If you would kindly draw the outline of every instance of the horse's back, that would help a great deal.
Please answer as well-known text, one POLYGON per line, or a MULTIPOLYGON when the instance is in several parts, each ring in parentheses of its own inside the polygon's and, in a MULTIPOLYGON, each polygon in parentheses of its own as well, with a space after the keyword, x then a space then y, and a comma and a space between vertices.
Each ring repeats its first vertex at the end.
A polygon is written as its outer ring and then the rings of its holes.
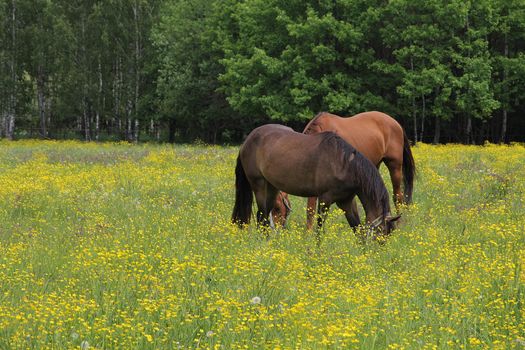
POLYGON ((395 134, 404 132, 401 125, 392 117, 385 113, 377 111, 370 111, 366 112, 363 112, 350 117, 343 118, 351 125, 356 128, 370 127, 369 128, 375 127, 381 130, 384 134, 388 133, 395 134))
POLYGON ((267 137, 276 137, 285 134, 294 133, 293 129, 290 128, 283 125, 277 124, 266 124, 253 129, 247 137, 243 145, 250 144, 250 142, 256 142, 267 137))
POLYGON ((240 157, 246 172, 253 177, 262 176, 261 171, 261 164, 264 164, 268 158, 268 154, 276 151, 272 150, 279 144, 279 140, 294 132, 291 128, 276 124, 267 124, 253 129, 245 140, 240 149, 240 157))
POLYGON ((342 165, 334 161, 337 156, 333 149, 327 150, 320 146, 326 138, 326 134, 307 135, 296 132, 289 128, 270 124, 254 129, 247 138, 240 151, 241 161, 248 177, 252 183, 263 181, 267 181, 275 187, 293 195, 307 196, 316 195, 316 190, 330 187, 317 179, 323 178, 324 173, 336 173, 342 165))
POLYGON ((341 117, 334 115, 327 114, 321 122, 325 125, 324 130, 334 131, 345 140, 366 156, 370 160, 377 165, 385 158, 402 153, 403 141, 403 129, 395 119, 384 113, 376 111, 370 111, 357 114, 351 117, 341 117))
POLYGON ((241 159, 248 172, 252 172, 255 177, 257 175, 264 176, 267 169, 286 156, 286 161, 290 163, 294 161, 297 156, 298 152, 290 152, 290 150, 299 150, 309 146, 309 143, 304 139, 305 135, 296 132, 292 129, 288 127, 276 124, 266 124, 255 129, 250 133, 241 147, 240 152, 241 159))

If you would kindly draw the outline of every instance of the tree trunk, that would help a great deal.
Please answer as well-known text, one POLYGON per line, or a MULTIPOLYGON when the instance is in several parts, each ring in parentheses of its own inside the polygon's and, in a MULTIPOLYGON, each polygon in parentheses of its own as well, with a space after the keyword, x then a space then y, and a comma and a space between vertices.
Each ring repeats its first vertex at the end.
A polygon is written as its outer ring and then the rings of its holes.
POLYGON ((504 143, 506 138, 507 126, 508 117, 507 116, 507 110, 505 109, 503 109, 502 116, 502 123, 501 130, 500 143, 504 143))
POLYGON ((139 26, 140 8, 137 0, 136 2, 135 0, 133 8, 135 29, 135 79, 134 102, 134 112, 135 120, 134 124, 133 141, 138 142, 138 132, 139 126, 138 113, 139 103, 140 71, 141 49, 141 42, 139 26))
POLYGON ((468 144, 472 143, 472 120, 470 116, 468 117, 467 118, 467 122, 465 130, 465 137, 466 135, 465 143, 468 144))
POLYGON ((99 139, 100 121, 100 110, 104 110, 105 98, 103 95, 103 80, 101 62, 100 57, 99 55, 98 70, 99 85, 98 88, 98 105, 96 109, 95 120, 95 134, 94 136, 96 141, 100 140, 99 139))
POLYGON ((133 140, 136 144, 138 142, 139 134, 139 121, 136 117, 135 120, 134 125, 133 140))
POLYGON ((176 124, 175 119, 174 120, 173 118, 169 120, 169 127, 168 142, 170 143, 174 143, 175 141, 176 124))
POLYGON ((46 106, 45 87, 45 75, 43 71, 43 67, 39 64, 37 71, 37 93, 38 107, 40 123, 40 134, 42 138, 46 138, 47 136, 46 114, 45 111, 46 106))
POLYGON ((100 121, 100 117, 98 109, 96 112, 95 119, 95 136, 94 136, 96 141, 99 141, 99 137, 100 121))
POLYGON ((2 106, 0 109, 0 138, 4 137, 6 135, 7 125, 7 107, 2 106))
MULTIPOLYGON (((414 143, 417 143, 418 139, 417 126, 417 115, 416 106, 415 97, 412 97, 412 106, 413 116, 414 136, 414 143)), ((414 69, 413 63, 413 59, 411 56, 410 60, 410 64, 412 72, 414 69)))
POLYGON ((84 131, 84 135, 85 141, 90 141, 90 125, 89 114, 87 110, 87 102, 85 97, 84 96, 82 106, 83 104, 83 111, 84 131))
POLYGON ((126 121, 126 140, 128 141, 132 141, 131 134, 131 119, 127 118, 126 121))
POLYGON ((426 96, 422 95, 422 111, 421 128, 419 141, 423 142, 424 130, 425 120, 426 108, 425 97, 426 96))
MULTIPOLYGON (((502 122, 500 139, 500 143, 504 143, 506 138, 507 126, 507 122, 508 118, 507 113, 507 109, 505 106, 503 109, 502 122)), ((504 58, 508 58, 509 53, 508 42, 508 38, 506 33, 505 32, 504 39, 504 58)), ((503 71, 503 78, 502 76, 504 83, 507 79, 507 66, 505 63, 503 71)))
POLYGON ((15 121, 16 107, 16 97, 14 96, 14 92, 11 92, 11 95, 7 104, 6 112, 3 118, 3 124, 5 133, 5 137, 9 140, 13 140, 14 134, 15 121))
POLYGON ((435 119, 435 126, 434 135, 433 144, 439 144, 440 138, 440 131, 441 127, 440 122, 441 120, 439 116, 436 116, 435 119))
POLYGON ((412 102, 413 118, 414 136, 414 143, 417 143, 418 139, 417 124, 417 115, 415 99, 413 97, 412 102))
POLYGON ((9 98, 7 109, 7 114, 5 117, 5 135, 8 140, 12 140, 14 136, 15 120, 16 116, 17 98, 17 85, 16 62, 16 50, 17 46, 16 37, 16 4, 15 0, 12 0, 11 23, 11 29, 12 53, 10 69, 12 86, 9 98))
POLYGON ((122 74, 120 64, 120 58, 116 56, 115 65, 115 78, 113 83, 114 103, 114 115, 116 119, 119 137, 122 137, 123 134, 122 117, 120 113, 121 95, 121 88, 122 74))
POLYGON ((126 104, 126 140, 130 142, 133 141, 132 124, 132 102, 129 98, 126 104))

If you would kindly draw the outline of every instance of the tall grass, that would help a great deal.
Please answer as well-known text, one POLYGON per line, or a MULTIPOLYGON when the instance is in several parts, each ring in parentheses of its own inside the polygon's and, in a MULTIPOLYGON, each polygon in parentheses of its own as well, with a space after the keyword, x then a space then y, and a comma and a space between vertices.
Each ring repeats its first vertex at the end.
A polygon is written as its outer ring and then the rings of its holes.
MULTIPOLYGON (((254 227, 242 231, 229 223, 233 201, 235 147, 105 144, 24 141, 0 143, 0 348, 225 348, 354 348, 369 349, 400 348, 519 348, 525 345, 524 293, 525 271, 525 146, 501 146, 416 146, 414 152, 419 171, 415 186, 414 205, 403 209, 403 225, 382 245, 372 241, 363 243, 352 233, 339 210, 332 210, 319 248, 313 234, 305 230, 305 200, 292 197, 293 211, 289 227, 270 234, 269 240, 254 227)), ((390 184, 384 168, 385 183, 390 184)))

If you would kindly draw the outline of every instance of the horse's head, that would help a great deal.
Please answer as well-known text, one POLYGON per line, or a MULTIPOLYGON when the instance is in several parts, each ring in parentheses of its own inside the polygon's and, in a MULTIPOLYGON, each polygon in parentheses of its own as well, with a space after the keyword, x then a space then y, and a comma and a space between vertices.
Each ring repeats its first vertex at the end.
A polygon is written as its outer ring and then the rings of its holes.
POLYGON ((288 217, 291 211, 291 205, 287 193, 280 191, 277 196, 274 207, 271 213, 275 224, 285 227, 288 217))
POLYGON ((397 221, 401 218, 401 214, 394 217, 388 215, 385 217, 381 216, 377 218, 369 224, 370 233, 371 233, 373 237, 386 236, 390 235, 393 230, 397 227, 397 221))
POLYGON ((314 134, 322 132, 322 130, 321 126, 317 123, 314 122, 307 125, 303 132, 305 134, 314 134))

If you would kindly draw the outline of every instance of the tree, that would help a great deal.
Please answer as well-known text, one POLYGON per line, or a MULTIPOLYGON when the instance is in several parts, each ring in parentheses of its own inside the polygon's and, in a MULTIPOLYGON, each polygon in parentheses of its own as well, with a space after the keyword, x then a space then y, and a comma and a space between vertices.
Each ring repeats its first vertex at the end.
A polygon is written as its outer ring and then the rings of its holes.
POLYGON ((307 120, 321 110, 328 110, 338 113, 358 112, 365 103, 362 98, 367 95, 359 72, 368 69, 365 63, 359 57, 363 51, 363 34, 359 29, 352 4, 344 1, 327 2, 295 1, 290 2, 251 0, 236 7, 235 16, 239 30, 234 42, 226 52, 226 56, 223 62, 226 71, 220 78, 231 105, 242 114, 267 116, 280 121, 295 120, 307 120))
POLYGON ((157 84, 157 92, 159 99, 160 111, 170 123, 170 137, 172 141, 177 129, 184 129, 188 137, 199 137, 216 143, 219 137, 229 137, 218 132, 227 127, 233 128, 236 121, 235 114, 230 108, 223 94, 218 89, 219 85, 218 76, 222 71, 222 67, 219 63, 223 56, 222 52, 217 46, 217 41, 220 34, 217 25, 221 9, 217 2, 205 0, 191 1, 184 0, 175 2, 166 2, 161 10, 162 16, 154 31, 154 40, 160 59, 160 72, 157 84))
POLYGON ((495 87, 495 97, 501 104, 501 127, 496 138, 499 142, 504 142, 507 140, 508 118, 508 111, 513 112, 519 105, 523 106, 524 101, 522 87, 525 86, 525 54, 523 53, 525 38, 525 3, 520 0, 500 0, 494 2, 494 20, 491 35, 491 43, 490 48, 493 71, 492 77, 495 87))
POLYGON ((60 54, 57 43, 60 42, 55 38, 62 38, 61 33, 57 32, 56 21, 61 17, 57 13, 57 9, 51 1, 43 0, 38 1, 24 2, 19 3, 18 7, 23 23, 23 29, 19 31, 21 44, 19 48, 23 56, 23 63, 35 87, 40 129, 40 136, 44 138, 48 136, 48 130, 50 105, 49 95, 50 91, 49 86, 58 65, 58 58, 60 54))
POLYGON ((76 116, 73 120, 65 121, 68 126, 74 124, 86 140, 93 139, 98 140, 103 126, 131 141, 137 141, 142 117, 140 113, 142 109, 147 109, 142 101, 151 101, 151 86, 153 80, 150 76, 154 73, 148 60, 155 61, 155 56, 151 55, 150 31, 158 12, 159 0, 141 0, 127 1, 123 0, 103 2, 91 1, 66 1, 60 1, 69 29, 71 46, 64 50, 70 55, 63 61, 61 75, 63 79, 60 88, 60 114, 67 114, 76 116))
POLYGON ((35 128, 42 137, 80 137, 87 140, 109 138, 135 141, 149 135, 162 140, 164 129, 170 140, 190 141, 199 138, 209 142, 240 141, 254 126, 273 121, 284 123, 299 129, 317 113, 324 110, 348 116, 366 110, 381 110, 396 117, 415 141, 457 141, 470 142, 523 140, 524 117, 520 114, 525 105, 525 3, 521 0, 438 1, 376 0, 289 1, 267 0, 104 0, 0 0, 0 135, 9 138, 31 135, 35 128))
POLYGON ((384 43, 391 49, 395 58, 389 71, 400 76, 400 81, 396 90, 401 98, 401 104, 405 106, 403 113, 412 115, 414 141, 422 141, 425 134, 425 127, 427 114, 432 114, 435 118, 433 142, 439 143, 441 119, 448 120, 452 115, 449 101, 452 93, 453 75, 454 70, 450 57, 454 49, 454 38, 456 34, 460 1, 450 2, 444 6, 440 1, 410 1, 398 0, 390 3, 385 10, 385 25, 381 30, 384 43), (422 116, 418 123, 418 115, 422 116))
POLYGON ((21 76, 17 46, 18 25, 17 2, 14 0, 9 1, 5 0, 0 2, 0 28, 2 28, 0 35, 0 70, 0 102, 1 132, 9 139, 13 139, 17 107, 17 96, 19 81, 19 77, 21 76))
POLYGON ((465 2, 462 21, 464 33, 458 40, 457 50, 453 54, 453 61, 458 73, 455 80, 456 105, 459 112, 464 115, 466 120, 465 129, 465 143, 474 143, 472 129, 472 118, 484 120, 490 116, 493 110, 499 108, 499 103, 494 98, 491 80, 491 72, 492 68, 488 48, 487 34, 490 29, 490 11, 486 1, 478 1, 474 2, 465 2))

